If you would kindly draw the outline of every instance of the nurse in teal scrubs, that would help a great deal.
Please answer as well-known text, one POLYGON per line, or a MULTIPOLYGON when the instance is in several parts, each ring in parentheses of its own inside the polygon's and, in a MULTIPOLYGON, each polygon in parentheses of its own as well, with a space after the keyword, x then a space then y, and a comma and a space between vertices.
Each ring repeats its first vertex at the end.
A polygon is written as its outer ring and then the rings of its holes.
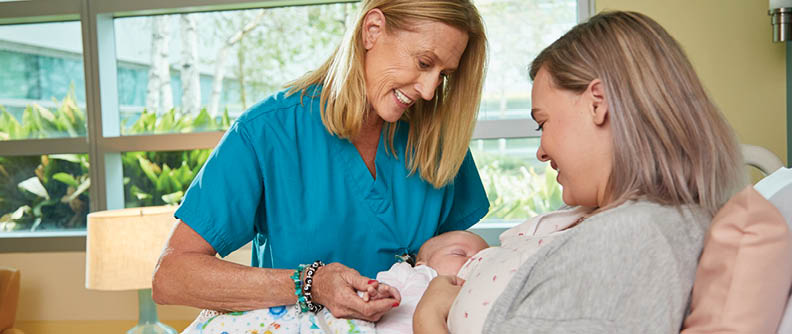
POLYGON ((379 283, 370 279, 393 264, 397 255, 416 252, 427 239, 444 231, 468 229, 488 212, 489 204, 468 147, 479 104, 484 71, 486 40, 480 15, 469 0, 365 0, 354 30, 348 32, 339 48, 321 67, 290 84, 288 88, 250 108, 231 126, 193 182, 175 216, 180 220, 161 258, 153 280, 154 300, 161 304, 177 304, 209 309, 241 311, 302 302, 306 294, 316 305, 324 305, 336 316, 374 321, 399 303, 399 296, 364 302, 356 293, 379 283), (253 241, 252 267, 243 266, 218 259, 253 241), (310 273, 301 266, 317 260, 329 263, 310 273))

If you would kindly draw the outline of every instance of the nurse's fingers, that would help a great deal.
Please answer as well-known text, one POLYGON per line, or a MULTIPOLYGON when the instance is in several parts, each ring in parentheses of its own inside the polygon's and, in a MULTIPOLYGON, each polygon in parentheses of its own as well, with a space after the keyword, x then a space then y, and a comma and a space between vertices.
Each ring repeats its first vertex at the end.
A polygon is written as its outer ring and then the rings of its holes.
MULTIPOLYGON (((386 312, 399 305, 399 300, 392 297, 387 297, 379 299, 372 299, 367 302, 364 302, 358 298, 348 305, 348 308, 344 311, 348 317, 360 319, 375 322, 379 320, 386 312)), ((335 314, 331 309, 331 313, 335 314)))
POLYGON ((312 293, 313 301, 323 305, 335 316, 339 318, 352 318, 373 321, 379 320, 385 312, 398 305, 399 301, 394 298, 388 298, 366 302, 358 295, 357 291, 368 291, 370 287, 376 290, 380 283, 362 276, 355 270, 338 263, 331 263, 317 269, 314 275, 312 293))
POLYGON ((379 285, 378 281, 361 275, 356 271, 350 268, 347 268, 348 270, 341 271, 341 274, 345 281, 353 288, 358 291, 368 291, 369 288, 377 289, 379 285))

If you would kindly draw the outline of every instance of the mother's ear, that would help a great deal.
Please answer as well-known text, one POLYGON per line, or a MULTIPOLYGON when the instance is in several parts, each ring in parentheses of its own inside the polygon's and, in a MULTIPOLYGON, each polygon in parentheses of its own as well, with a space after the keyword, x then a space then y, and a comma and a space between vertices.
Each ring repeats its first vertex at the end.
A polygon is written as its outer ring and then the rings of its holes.
POLYGON ((591 106, 592 118, 595 124, 599 126, 604 125, 607 119, 608 113, 609 112, 607 99, 603 82, 599 79, 594 79, 589 84, 584 94, 588 95, 591 101, 591 106))
POLYGON ((384 33, 385 25, 385 17, 383 12, 380 9, 376 8, 369 11, 364 17, 362 27, 362 37, 364 48, 369 51, 375 44, 378 38, 384 33))

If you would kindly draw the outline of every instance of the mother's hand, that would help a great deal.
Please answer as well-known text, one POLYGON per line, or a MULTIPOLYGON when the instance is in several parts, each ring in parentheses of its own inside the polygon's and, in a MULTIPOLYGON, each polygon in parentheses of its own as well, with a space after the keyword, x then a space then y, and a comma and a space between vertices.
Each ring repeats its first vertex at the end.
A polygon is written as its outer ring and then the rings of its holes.
POLYGON ((367 291, 368 287, 372 287, 376 289, 379 283, 361 275, 355 270, 338 263, 330 263, 318 269, 314 275, 312 290, 313 301, 323 305, 337 318, 352 318, 370 321, 377 321, 388 311, 397 306, 402 301, 396 296, 375 300, 365 301, 358 295, 356 291, 367 291))
POLYGON ((413 329, 415 334, 448 332, 446 321, 452 304, 464 284, 464 280, 455 276, 438 276, 432 280, 417 306, 413 319, 413 329))

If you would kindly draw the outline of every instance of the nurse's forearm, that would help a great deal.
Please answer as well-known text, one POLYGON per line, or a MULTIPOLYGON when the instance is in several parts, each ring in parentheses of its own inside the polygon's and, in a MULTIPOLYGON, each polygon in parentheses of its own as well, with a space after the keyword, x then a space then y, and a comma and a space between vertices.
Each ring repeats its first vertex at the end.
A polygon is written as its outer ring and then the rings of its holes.
POLYGON ((297 299, 294 293, 294 284, 290 277, 294 271, 281 269, 270 269, 249 267, 226 261, 207 254, 197 253, 176 253, 172 249, 165 251, 155 273, 153 284, 153 298, 157 304, 185 305, 200 308, 228 311, 242 311, 296 303, 297 299))

